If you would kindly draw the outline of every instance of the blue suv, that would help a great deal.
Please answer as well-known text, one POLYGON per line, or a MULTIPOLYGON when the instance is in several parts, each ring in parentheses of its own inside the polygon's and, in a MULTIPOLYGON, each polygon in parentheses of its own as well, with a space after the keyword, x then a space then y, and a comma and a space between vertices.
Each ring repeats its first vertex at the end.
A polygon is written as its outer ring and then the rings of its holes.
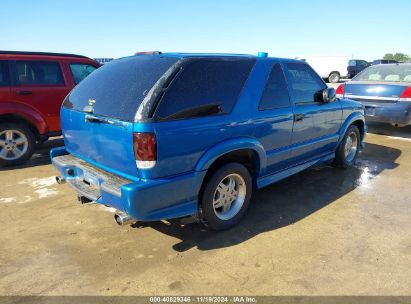
POLYGON ((250 204, 252 191, 269 185, 314 165, 333 160, 338 167, 348 167, 355 162, 365 135, 364 109, 360 103, 346 99, 336 99, 335 89, 329 88, 307 63, 301 61, 267 57, 265 53, 254 56, 249 55, 158 53, 132 56, 113 61, 97 70, 79 84, 66 98, 61 109, 61 122, 65 146, 51 150, 52 162, 59 172, 58 183, 66 182, 76 190, 82 203, 95 202, 117 208, 115 219, 120 225, 138 220, 153 221, 194 215, 210 228, 216 230, 227 229, 240 221, 250 204))

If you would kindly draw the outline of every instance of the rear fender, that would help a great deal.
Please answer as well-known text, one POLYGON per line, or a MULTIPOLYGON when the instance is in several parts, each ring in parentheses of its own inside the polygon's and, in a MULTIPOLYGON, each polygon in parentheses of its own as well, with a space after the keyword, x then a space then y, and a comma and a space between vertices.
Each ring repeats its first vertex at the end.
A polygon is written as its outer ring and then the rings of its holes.
POLYGON ((266 166, 267 159, 265 150, 261 143, 257 140, 253 138, 243 137, 227 140, 219 143, 207 150, 202 156, 195 167, 195 171, 203 171, 208 169, 217 159, 225 154, 239 150, 246 149, 250 149, 256 152, 258 156, 258 168, 255 169, 258 177, 264 170, 266 166))

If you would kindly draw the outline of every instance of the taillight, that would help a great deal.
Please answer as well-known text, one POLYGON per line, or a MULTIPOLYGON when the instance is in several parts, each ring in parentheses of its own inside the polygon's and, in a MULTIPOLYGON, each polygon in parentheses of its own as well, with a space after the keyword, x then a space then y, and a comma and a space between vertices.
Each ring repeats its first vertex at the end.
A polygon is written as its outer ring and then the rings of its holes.
POLYGON ((136 163, 138 168, 145 169, 153 168, 155 166, 157 158, 157 152, 156 137, 154 133, 133 133, 133 138, 134 152, 136 163))
POLYGON ((411 101, 411 87, 406 87, 404 91, 402 93, 400 97, 400 101, 411 101))
POLYGON ((344 94, 344 85, 342 84, 340 84, 337 89, 336 91, 336 95, 338 98, 342 98, 344 94))

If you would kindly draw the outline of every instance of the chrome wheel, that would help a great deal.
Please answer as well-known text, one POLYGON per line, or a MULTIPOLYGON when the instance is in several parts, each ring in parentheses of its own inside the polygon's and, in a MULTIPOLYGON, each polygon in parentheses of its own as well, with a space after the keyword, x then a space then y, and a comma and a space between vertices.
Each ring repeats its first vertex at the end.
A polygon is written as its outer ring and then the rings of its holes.
POLYGON ((228 220, 232 218, 239 212, 245 201, 246 193, 246 184, 242 176, 238 174, 229 174, 221 180, 216 189, 214 193, 213 200, 213 208, 216 216, 222 220, 228 220))
POLYGON ((29 141, 25 134, 18 130, 5 130, 0 133, 0 159, 7 160, 7 161, 16 160, 20 158, 28 151, 29 141))
POLYGON ((356 133, 354 132, 352 132, 347 136, 344 148, 344 155, 347 162, 352 162, 354 159, 357 153, 358 145, 358 138, 356 133))

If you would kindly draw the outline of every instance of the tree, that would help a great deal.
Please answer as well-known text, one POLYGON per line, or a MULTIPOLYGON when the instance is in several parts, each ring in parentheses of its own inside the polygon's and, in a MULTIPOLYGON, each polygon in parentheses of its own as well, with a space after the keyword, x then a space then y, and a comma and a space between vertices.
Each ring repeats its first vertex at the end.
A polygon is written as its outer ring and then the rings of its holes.
POLYGON ((388 53, 384 55, 383 59, 386 60, 395 60, 399 62, 406 62, 410 60, 410 56, 402 53, 398 53, 392 54, 393 53, 388 53))

